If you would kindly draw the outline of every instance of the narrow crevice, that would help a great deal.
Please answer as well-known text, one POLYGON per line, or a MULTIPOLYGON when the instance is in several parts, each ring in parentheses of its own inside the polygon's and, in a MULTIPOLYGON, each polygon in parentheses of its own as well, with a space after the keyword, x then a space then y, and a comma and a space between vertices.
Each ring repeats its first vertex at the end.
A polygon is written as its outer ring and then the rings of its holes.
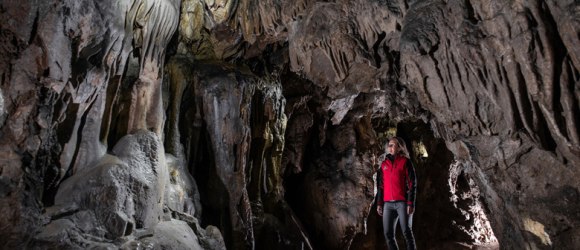
POLYGON ((566 47, 558 31, 558 26, 545 2, 541 1, 537 2, 541 7, 540 16, 541 14, 542 19, 546 21, 545 28, 547 37, 551 38, 550 44, 553 61, 551 63, 553 64, 552 81, 552 86, 553 86, 550 106, 554 107, 552 112, 555 122, 558 127, 553 129, 557 129, 562 133, 564 137, 569 137, 566 124, 565 117, 561 116, 564 114, 564 109, 562 103, 562 93, 561 84, 567 84, 565 83, 561 83, 561 78, 563 71, 564 60, 567 58, 568 52, 566 47))
POLYGON ((516 89, 512 89, 512 93, 514 93, 515 98, 518 104, 519 111, 519 115, 524 125, 524 127, 529 135, 533 135, 535 131, 538 131, 536 127, 534 118, 539 110, 532 109, 533 101, 530 97, 525 83, 525 79, 522 72, 520 64, 516 64, 515 72, 516 76, 516 80, 517 82, 512 85, 516 85, 516 89))
POLYGON ((81 117, 80 123, 76 132, 77 133, 74 153, 71 159, 70 165, 69 165, 65 174, 62 179, 58 185, 64 181, 69 177, 73 175, 77 170, 78 169, 75 169, 77 163, 77 159, 79 154, 79 152, 82 146, 82 142, 84 129, 85 126, 87 121, 87 118, 93 107, 98 97, 92 99, 91 102, 81 117))
POLYGON ((379 68, 381 67, 382 58, 381 57, 381 53, 379 52, 383 52, 384 54, 384 51, 379 51, 384 40, 386 36, 386 32, 382 31, 384 32, 379 33, 378 36, 377 40, 375 42, 372 47, 373 57, 374 58, 376 67, 379 68))
POLYGON ((477 25, 479 22, 480 21, 478 17, 476 17, 475 11, 473 5, 472 5, 470 0, 464 0, 465 11, 466 11, 464 18, 471 24, 473 25, 477 25))
POLYGON ((31 31, 29 39, 28 44, 32 44, 37 37, 38 35, 38 30, 39 16, 39 12, 37 9, 37 11, 35 14, 34 20, 33 22, 31 31))

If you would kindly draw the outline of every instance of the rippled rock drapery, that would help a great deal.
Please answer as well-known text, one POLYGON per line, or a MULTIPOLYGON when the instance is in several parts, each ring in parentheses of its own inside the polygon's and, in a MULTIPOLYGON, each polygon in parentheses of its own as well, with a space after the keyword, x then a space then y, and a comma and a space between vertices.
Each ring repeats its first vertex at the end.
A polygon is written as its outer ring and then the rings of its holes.
MULTIPOLYGON (((161 75, 166 46, 177 26, 180 1, 116 1, 94 2, 64 1, 52 3, 41 1, 3 1, 0 5, 2 12, 2 68, 2 139, 0 143, 2 187, 1 245, 11 248, 51 248, 117 247, 121 244, 178 247, 180 239, 165 239, 163 234, 171 234, 169 225, 181 226, 173 220, 181 219, 194 229, 198 223, 193 216, 164 206, 166 193, 170 196, 174 191, 166 191, 166 186, 177 183, 170 181, 160 134, 163 114, 161 107, 161 75), (137 81, 123 78, 130 57, 138 58, 138 76, 148 78, 137 81), (126 105, 118 92, 122 81, 126 87, 137 89, 131 98, 140 104, 126 105), (131 110, 139 119, 115 119, 116 124, 110 123, 124 108, 131 110), (149 110, 149 114, 139 111, 135 106, 149 110), (143 134, 140 129, 149 129, 157 133, 147 132, 143 134), (112 127, 122 134, 109 133, 112 127)), ((199 228, 189 236, 188 243, 195 241, 209 249, 225 247, 220 233, 208 227, 210 234, 199 228)), ((184 206, 185 201, 175 200, 173 204, 184 206)), ((193 185, 183 185, 183 189, 194 189, 193 185)))
POLYGON ((304 184, 293 187, 298 189, 295 194, 295 208, 302 210, 302 219, 310 223, 312 238, 320 238, 316 244, 320 248, 328 247, 334 249, 350 248, 352 242, 357 234, 365 231, 366 223, 364 219, 369 213, 369 202, 359 202, 372 200, 374 194, 372 188, 373 180, 368 177, 373 175, 373 168, 368 167, 370 165, 371 152, 364 149, 364 145, 368 143, 369 135, 364 134, 371 131, 370 124, 363 119, 358 123, 354 123, 343 126, 331 127, 326 133, 327 140, 320 146, 311 148, 306 156, 309 162, 305 167, 303 180, 304 184), (299 199, 304 199, 301 203, 299 199))
POLYGON ((203 63, 194 63, 186 57, 177 57, 168 64, 169 104, 172 108, 169 113, 168 134, 173 135, 169 147, 189 162, 189 169, 198 180, 203 208, 202 222, 217 225, 223 230, 230 247, 235 249, 256 248, 260 249, 296 247, 303 244, 309 244, 293 213, 284 200, 280 173, 286 123, 286 117, 283 108, 285 104, 280 83, 276 79, 260 78, 246 70, 237 68, 227 64, 203 63))
POLYGON ((568 34, 578 34, 578 26, 571 27, 562 23, 578 23, 577 4, 552 1, 498 3, 489 4, 470 2, 445 3, 440 1, 425 1, 414 4, 406 17, 401 36, 401 59, 403 80, 418 96, 423 106, 429 109, 437 118, 436 132, 445 139, 457 158, 474 166, 469 170, 481 189, 490 213, 493 228, 506 248, 526 245, 560 248, 578 244, 576 226, 579 220, 578 195, 578 172, 576 168, 580 163, 578 132, 578 101, 580 97, 578 90, 578 65, 575 56, 579 38, 570 38, 568 34), (558 31, 566 34, 565 41, 558 31))
POLYGON ((131 47, 123 47, 123 42, 126 37, 123 11, 129 8, 128 1, 111 3, 110 14, 104 18, 97 13, 104 10, 95 5, 72 1, 55 4, 38 1, 28 1, 21 3, 14 1, 4 1, 2 5, 3 61, 2 66, 3 92, 7 113, 2 128, 1 152, 2 156, 2 177, 8 188, 3 190, 3 211, 2 224, 7 226, 1 231, 7 234, 1 238, 10 246, 24 243, 41 224, 40 214, 44 197, 54 196, 56 186, 64 177, 82 169, 101 157, 106 151, 99 137, 101 118, 106 98, 104 91, 109 80, 119 74, 131 47), (91 28, 89 24, 99 24, 91 28), (113 16, 119 19, 106 19, 113 16))
MULTIPOLYGON (((379 135, 385 124, 413 126, 409 121, 425 121, 452 153, 457 170, 476 182, 492 226, 502 248, 578 248, 579 192, 580 139, 578 135, 580 62, 578 1, 423 0, 351 1, 220 1, 198 0, 168 1, 18 1, 8 0, 0 3, 0 232, 0 243, 8 247, 23 247, 33 237, 33 244, 47 244, 67 233, 69 246, 97 238, 89 244, 106 247, 118 236, 148 239, 126 239, 127 247, 149 244, 167 245, 175 228, 188 234, 174 245, 199 243, 200 247, 271 248, 352 248, 367 249, 375 247, 361 243, 371 227, 366 227, 372 207, 372 157, 381 153, 379 135), (131 165, 113 152, 116 145, 149 129, 162 144, 161 165, 168 175, 159 184, 154 209, 146 202, 133 202, 156 216, 143 220, 126 204, 114 203, 109 210, 75 200, 62 202, 60 192, 83 173, 124 169, 131 165), (112 226, 95 229, 84 223, 81 231, 67 230, 80 221, 100 222, 111 213, 112 226)), ((448 154, 434 138, 426 144, 433 161, 448 162, 448 154)), ((432 169, 424 169, 426 182, 444 179, 432 169)), ((449 234, 452 229, 429 238, 458 237, 450 240, 464 240, 463 235, 449 234)), ((432 163, 442 173, 450 172, 450 167, 432 163)), ((126 179, 141 180, 132 173, 125 173, 126 179)))

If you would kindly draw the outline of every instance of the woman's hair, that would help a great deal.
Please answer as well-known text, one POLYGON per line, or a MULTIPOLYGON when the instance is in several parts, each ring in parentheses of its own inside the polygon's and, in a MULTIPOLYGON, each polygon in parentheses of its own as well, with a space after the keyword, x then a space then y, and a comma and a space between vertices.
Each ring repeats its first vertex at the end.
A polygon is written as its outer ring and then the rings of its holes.
POLYGON ((408 149, 407 149, 405 141, 400 137, 391 137, 387 142, 387 143, 386 147, 390 141, 394 141, 397 143, 398 147, 398 152, 394 153, 397 155, 401 155, 407 157, 405 158, 410 158, 408 149))

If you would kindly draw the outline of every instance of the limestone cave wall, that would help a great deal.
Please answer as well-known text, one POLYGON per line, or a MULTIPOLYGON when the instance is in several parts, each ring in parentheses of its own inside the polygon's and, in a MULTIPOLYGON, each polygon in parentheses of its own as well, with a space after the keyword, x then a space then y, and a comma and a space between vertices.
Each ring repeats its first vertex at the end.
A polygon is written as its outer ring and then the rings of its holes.
POLYGON ((417 211, 414 216, 414 229, 420 249, 470 249, 477 246, 505 249, 576 249, 580 247, 580 170, 580 72, 580 2, 572 0, 503 1, 499 0, 338 0, 334 1, 124 0, 79 1, 3 0, 0 5, 0 245, 7 248, 44 248, 291 249, 381 249, 385 247, 373 201, 375 192, 374 174, 388 136, 399 135, 408 142, 419 178, 417 211))

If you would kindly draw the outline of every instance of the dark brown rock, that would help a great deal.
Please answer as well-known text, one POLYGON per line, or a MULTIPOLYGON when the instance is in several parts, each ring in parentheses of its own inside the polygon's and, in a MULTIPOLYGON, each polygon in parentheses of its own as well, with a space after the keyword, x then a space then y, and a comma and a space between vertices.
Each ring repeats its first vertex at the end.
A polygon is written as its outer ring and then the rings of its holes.
MULTIPOLYGON (((308 239, 301 235, 302 228, 283 199, 283 193, 281 163, 287 121, 284 112, 285 101, 280 84, 276 79, 260 78, 245 70, 226 64, 204 63, 193 63, 186 58, 177 58, 170 62, 168 80, 171 88, 169 106, 182 106, 178 109, 174 107, 168 115, 174 120, 169 121, 171 134, 180 136, 173 139, 174 146, 183 142, 183 150, 190 169, 198 181, 203 209, 201 220, 206 223, 215 224, 222 228, 228 247, 239 248, 283 248, 307 243, 308 239), (188 71, 191 67, 196 68, 195 72, 188 71)), ((182 146, 170 147, 174 150, 182 146)))
MULTIPOLYGON (((577 217, 576 212, 560 214, 555 206, 536 201, 551 197, 547 187, 554 185, 558 187, 573 186, 577 183, 577 173, 570 172, 571 166, 579 164, 576 139, 577 130, 576 119, 572 106, 577 106, 578 95, 570 91, 576 83, 568 77, 568 72, 578 70, 572 63, 568 48, 556 34, 556 27, 548 5, 538 2, 517 2, 486 5, 481 3, 426 1, 411 6, 405 20, 401 38, 402 78, 418 96, 421 103, 435 115, 439 124, 436 129, 459 159, 473 166, 469 173, 482 189, 483 198, 490 210, 492 225, 503 247, 509 248, 529 244, 535 247, 562 247, 566 237, 560 227, 572 227, 576 223, 558 222, 558 217, 577 217), (550 173, 559 173, 564 175, 556 177, 544 172, 546 167, 550 167, 550 173), (540 213, 539 210, 551 211, 551 214, 540 213)), ((574 211, 575 206, 568 202, 566 211, 574 211)))

